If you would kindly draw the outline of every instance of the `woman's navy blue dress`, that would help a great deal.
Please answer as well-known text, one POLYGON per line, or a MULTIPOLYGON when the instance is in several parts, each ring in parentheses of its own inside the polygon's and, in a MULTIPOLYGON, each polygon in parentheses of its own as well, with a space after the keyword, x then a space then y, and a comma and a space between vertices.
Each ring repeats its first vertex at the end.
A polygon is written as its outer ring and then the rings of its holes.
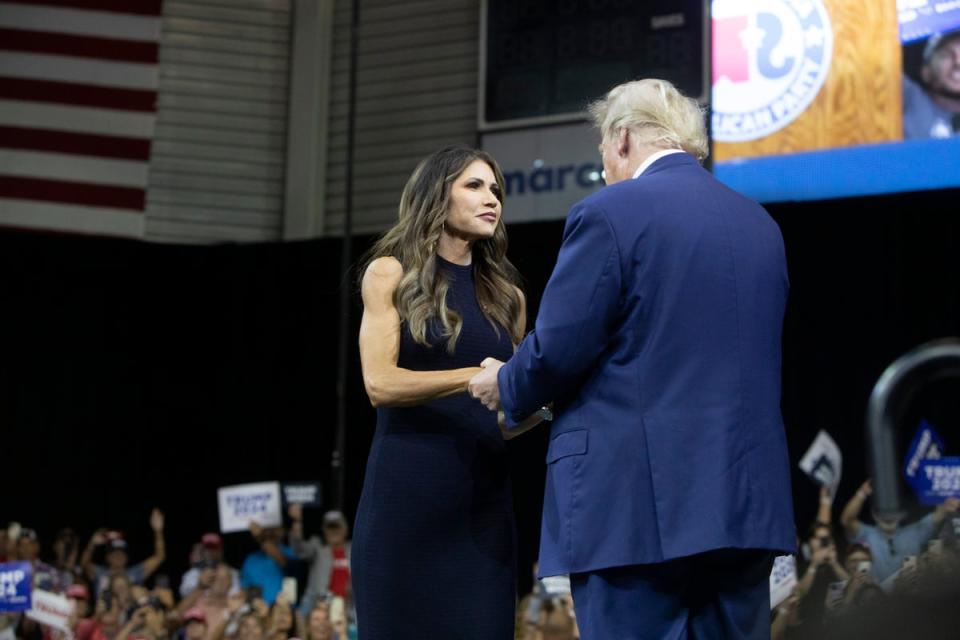
MULTIPOLYGON (((464 393, 410 407, 378 409, 378 422, 367 465, 364 485, 356 520, 351 557, 351 568, 360 640, 507 640, 513 637, 515 601, 515 530, 506 452, 495 414, 464 393)), ((506 328, 495 329, 482 313, 476 298, 472 267, 452 264, 437 257, 450 282, 447 303, 464 321, 453 355, 447 351, 445 338, 439 336, 437 321, 427 328, 430 347, 415 343, 405 325, 402 329, 398 367, 415 370, 440 370, 476 366, 487 356, 506 361, 514 351, 506 328)))

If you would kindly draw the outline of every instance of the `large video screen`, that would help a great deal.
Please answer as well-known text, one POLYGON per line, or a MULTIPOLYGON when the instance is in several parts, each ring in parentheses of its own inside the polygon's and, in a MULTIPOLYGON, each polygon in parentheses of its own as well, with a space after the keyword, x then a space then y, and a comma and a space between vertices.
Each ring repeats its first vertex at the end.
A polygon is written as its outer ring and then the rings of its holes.
POLYGON ((713 31, 713 97, 711 125, 714 144, 714 170, 721 181, 761 201, 807 200, 960 186, 960 0, 714 0, 712 7, 713 31))

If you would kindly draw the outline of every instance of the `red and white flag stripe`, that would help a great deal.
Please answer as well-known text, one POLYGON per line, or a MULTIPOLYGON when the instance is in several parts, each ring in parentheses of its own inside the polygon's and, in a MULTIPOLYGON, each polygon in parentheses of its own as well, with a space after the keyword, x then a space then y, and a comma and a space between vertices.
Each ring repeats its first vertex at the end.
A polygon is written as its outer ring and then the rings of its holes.
POLYGON ((158 61, 162 0, 0 0, 0 225, 120 235, 141 236, 151 143, 154 128, 158 80, 158 61))

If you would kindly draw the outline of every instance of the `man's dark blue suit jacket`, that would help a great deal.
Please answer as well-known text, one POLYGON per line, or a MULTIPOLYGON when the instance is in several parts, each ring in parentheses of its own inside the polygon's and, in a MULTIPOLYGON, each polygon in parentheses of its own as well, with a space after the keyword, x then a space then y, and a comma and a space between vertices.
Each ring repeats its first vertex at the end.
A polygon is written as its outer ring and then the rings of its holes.
POLYGON ((541 576, 636 564, 656 563, 720 548, 754 548, 790 552, 795 546, 788 454, 780 409, 782 323, 789 285, 780 229, 761 206, 719 183, 685 152, 657 159, 641 176, 603 188, 574 206, 568 217, 558 261, 544 293, 535 327, 499 374, 499 388, 508 423, 513 425, 553 400, 556 414, 549 443, 540 558, 541 576))

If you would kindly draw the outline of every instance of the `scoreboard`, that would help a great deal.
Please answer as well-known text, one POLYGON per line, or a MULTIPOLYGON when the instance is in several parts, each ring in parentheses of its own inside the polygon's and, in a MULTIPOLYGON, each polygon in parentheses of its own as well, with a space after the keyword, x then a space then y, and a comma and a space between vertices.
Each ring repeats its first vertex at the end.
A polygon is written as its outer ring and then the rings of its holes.
POLYGON ((710 29, 708 0, 484 0, 481 11, 480 129, 486 130, 583 120, 585 106, 620 82, 647 77, 670 79, 683 93, 708 104, 709 95, 710 29))

